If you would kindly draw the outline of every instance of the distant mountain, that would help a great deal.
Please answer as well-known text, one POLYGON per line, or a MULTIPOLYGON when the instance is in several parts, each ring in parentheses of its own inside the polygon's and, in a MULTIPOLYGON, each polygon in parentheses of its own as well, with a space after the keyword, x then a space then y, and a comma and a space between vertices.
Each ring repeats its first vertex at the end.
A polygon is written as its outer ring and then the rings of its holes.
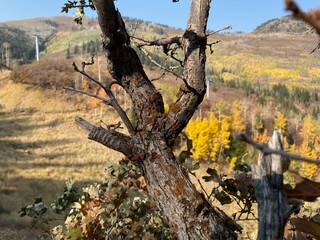
MULTIPOLYGON (((39 46, 40 52, 46 53, 55 53, 65 51, 68 49, 73 50, 78 47, 81 48, 85 45, 100 42, 101 31, 98 25, 97 19, 89 18, 84 19, 82 25, 77 25, 72 17, 52 17, 48 18, 40 18, 19 20, 0 23, 0 61, 6 63, 8 58, 10 58, 12 67, 12 60, 17 61, 20 63, 25 63, 35 60, 35 35, 39 36, 39 46)), ((131 31, 133 35, 152 40, 152 37, 163 37, 167 36, 167 32, 171 33, 175 31, 167 26, 144 21, 136 19, 125 18, 124 19, 129 31, 131 31)))
POLYGON ((263 33, 277 33, 281 32, 292 33, 303 33, 309 31, 311 27, 302 21, 295 18, 291 16, 287 16, 280 18, 272 19, 262 24, 256 28, 253 32, 258 34, 263 33))
POLYGON ((14 27, 4 26, 0 26, 0 58, 4 63, 9 62, 13 59, 18 59, 24 62, 30 59, 31 59, 32 55, 34 55, 34 49, 31 37, 24 31, 14 27))
MULTIPOLYGON (((7 58, 20 62, 24 63, 33 60, 35 57, 35 41, 34 37, 36 34, 39 38, 39 47, 40 51, 45 50, 45 44, 57 33, 61 31, 77 31, 82 29, 82 27, 75 24, 72 17, 53 17, 49 18, 40 18, 19 20, 0 23, 0 61, 7 62, 7 58)), ((88 26, 95 25, 98 23, 92 19, 87 19, 84 23, 88 26)))

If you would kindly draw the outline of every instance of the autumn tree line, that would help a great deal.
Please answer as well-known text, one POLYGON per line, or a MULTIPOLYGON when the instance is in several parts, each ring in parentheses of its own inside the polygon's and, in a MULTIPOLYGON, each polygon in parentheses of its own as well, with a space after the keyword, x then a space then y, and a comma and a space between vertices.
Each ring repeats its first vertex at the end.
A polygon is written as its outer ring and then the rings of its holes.
MULTIPOLYGON (((237 139, 237 135, 241 132, 247 132, 255 141, 266 144, 269 140, 273 130, 280 130, 284 135, 285 145, 285 149, 291 152, 310 158, 319 159, 320 155, 320 128, 319 123, 313 119, 311 115, 307 115, 302 119, 289 120, 287 116, 279 112, 274 113, 271 120, 267 118, 267 114, 262 109, 258 109, 249 116, 245 117, 245 109, 242 103, 236 100, 229 107, 224 100, 219 100, 212 109, 215 109, 204 113, 202 119, 199 115, 191 119, 185 130, 188 136, 193 142, 192 156, 195 160, 212 163, 223 164, 229 164, 229 170, 232 170, 236 163, 243 162, 249 163, 252 159, 253 149, 237 139)), ((292 161, 291 166, 293 170, 298 172, 305 177, 312 178, 318 174, 318 167, 314 164, 292 161)))

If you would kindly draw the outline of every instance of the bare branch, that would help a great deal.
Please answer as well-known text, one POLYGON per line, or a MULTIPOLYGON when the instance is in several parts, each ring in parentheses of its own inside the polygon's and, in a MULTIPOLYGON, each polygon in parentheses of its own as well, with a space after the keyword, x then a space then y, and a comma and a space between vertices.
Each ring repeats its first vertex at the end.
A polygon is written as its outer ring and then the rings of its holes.
POLYGON ((160 76, 156 78, 150 79, 151 81, 155 81, 160 79, 165 75, 165 71, 163 72, 162 72, 160 76))
POLYGON ((75 71, 81 74, 86 77, 90 80, 97 84, 100 87, 106 92, 107 90, 107 88, 100 82, 92 77, 84 71, 84 66, 88 65, 90 64, 84 64, 86 63, 82 62, 82 66, 83 70, 79 70, 79 69, 76 64, 77 63, 73 62, 73 66, 75 71))
POLYGON ((135 133, 134 129, 128 117, 123 109, 122 109, 114 95, 110 89, 113 84, 118 83, 114 81, 113 81, 106 87, 100 82, 92 77, 84 71, 84 67, 88 65, 94 64, 94 60, 92 56, 92 60, 91 63, 88 63, 82 62, 82 68, 83 70, 79 70, 79 69, 75 63, 76 62, 73 62, 74 70, 87 77, 87 78, 95 83, 104 90, 107 95, 109 96, 110 100, 107 100, 106 104, 111 105, 117 112, 127 128, 130 135, 134 135, 135 133))
POLYGON ((212 54, 214 52, 212 48, 212 44, 213 45, 220 43, 221 40, 218 40, 209 44, 207 44, 210 48, 210 53, 212 54))
POLYGON ((320 43, 309 53, 311 54, 315 52, 316 50, 320 49, 320 43))
POLYGON ((144 43, 136 44, 138 48, 140 48, 144 46, 162 46, 163 50, 164 55, 165 54, 176 61, 179 62, 180 66, 183 67, 183 61, 175 57, 176 51, 177 49, 181 49, 182 39, 182 37, 177 37, 163 38, 151 41, 146 40, 138 37, 132 36, 131 37, 131 38, 136 39, 143 42, 144 43), (174 45, 174 47, 171 47, 171 45, 174 45))
POLYGON ((206 34, 206 36, 208 36, 213 35, 225 30, 229 30, 230 29, 231 31, 232 27, 230 24, 229 26, 227 26, 223 28, 217 30, 206 34))
POLYGON ((320 165, 320 160, 316 159, 317 160, 303 157, 302 156, 280 150, 270 148, 269 146, 265 144, 261 144, 255 141, 245 134, 239 134, 237 138, 241 141, 245 142, 251 145, 255 148, 259 150, 264 154, 267 155, 272 154, 276 154, 281 156, 285 158, 294 159, 292 160, 302 161, 318 165, 320 165))
POLYGON ((184 77, 179 75, 171 70, 171 68, 167 68, 163 66, 151 58, 150 54, 142 47, 138 48, 142 50, 145 55, 149 58, 152 63, 153 63, 161 69, 162 69, 168 72, 173 74, 175 76, 183 81, 187 89, 192 92, 196 95, 198 95, 198 93, 195 89, 190 86, 184 77))
POLYGON ((95 98, 100 100, 107 105, 111 105, 112 107, 111 101, 108 99, 107 99, 95 94, 93 94, 89 92, 74 88, 66 86, 62 87, 67 90, 71 90, 72 91, 81 93, 95 98))
POLYGON ((94 63, 94 56, 91 57, 91 62, 83 62, 81 63, 82 67, 82 71, 84 72, 85 68, 85 66, 89 65, 93 65, 94 63))
POLYGON ((81 4, 77 5, 71 5, 67 7, 72 8, 88 8, 86 7, 94 8, 94 5, 92 4, 88 4, 82 5, 84 4, 81 4))
POLYGON ((145 44, 141 44, 137 45, 137 47, 148 46, 165 46, 173 44, 176 44, 181 45, 182 38, 177 36, 173 37, 167 38, 163 38, 151 41, 147 41, 140 38, 134 37, 137 39, 141 41, 145 42, 145 44))
POLYGON ((150 60, 150 61, 161 69, 162 69, 172 74, 176 77, 183 80, 183 76, 180 75, 174 72, 170 69, 166 67, 163 66, 157 62, 153 59, 152 58, 148 52, 141 46, 139 48, 150 60))
POLYGON ((104 124, 107 128, 109 130, 123 129, 123 127, 121 127, 121 121, 117 122, 119 123, 113 124, 107 124, 102 120, 100 120, 100 123, 104 124))
POLYGON ((89 133, 89 139, 93 140, 100 143, 105 146, 122 153, 126 156, 130 158, 138 151, 132 142, 130 137, 116 131, 112 129, 108 130, 104 128, 95 126, 84 119, 78 116, 75 119, 76 123, 82 128, 89 133))
POLYGON ((318 9, 313 10, 308 13, 301 11, 297 4, 292 0, 285 0, 286 8, 286 10, 288 10, 292 12, 295 17, 304 21, 313 27, 320 36, 320 10, 318 9))

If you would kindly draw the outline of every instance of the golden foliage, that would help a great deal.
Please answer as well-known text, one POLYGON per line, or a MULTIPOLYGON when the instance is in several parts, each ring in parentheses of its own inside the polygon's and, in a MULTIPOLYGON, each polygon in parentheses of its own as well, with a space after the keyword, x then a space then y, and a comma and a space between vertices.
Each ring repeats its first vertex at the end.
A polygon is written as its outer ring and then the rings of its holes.
POLYGON ((243 117, 242 112, 243 111, 242 106, 238 100, 234 101, 231 107, 231 129, 236 132, 241 132, 245 130, 245 122, 243 117))
MULTIPOLYGON (((303 141, 301 145, 298 150, 299 150, 299 154, 305 157, 316 159, 318 154, 317 153, 317 149, 316 151, 315 146, 319 133, 317 134, 316 128, 312 121, 311 117, 307 116, 304 120, 303 125, 300 131, 300 135, 303 137, 303 141)), ((312 178, 318 169, 317 165, 304 162, 301 162, 301 167, 299 171, 302 175, 308 178, 312 178)))
POLYGON ((274 121, 274 130, 280 130, 282 134, 286 131, 287 125, 287 118, 280 112, 275 116, 274 121))
POLYGON ((209 115, 209 118, 205 118, 201 120, 198 116, 195 120, 191 120, 187 126, 186 131, 189 137, 193 142, 193 158, 200 160, 216 160, 219 155, 224 149, 228 149, 230 146, 230 139, 231 133, 229 116, 221 115, 221 121, 219 121, 212 111, 209 115))

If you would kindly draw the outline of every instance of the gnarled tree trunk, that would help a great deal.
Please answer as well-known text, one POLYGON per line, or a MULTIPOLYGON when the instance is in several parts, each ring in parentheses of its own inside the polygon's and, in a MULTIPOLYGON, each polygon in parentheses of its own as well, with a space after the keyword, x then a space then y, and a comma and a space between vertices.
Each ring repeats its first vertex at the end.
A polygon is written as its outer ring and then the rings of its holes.
POLYGON ((171 227, 172 232, 179 239, 237 239, 235 232, 241 228, 219 209, 210 205, 196 189, 187 176, 180 168, 175 159, 172 148, 174 141, 186 125, 201 102, 206 91, 205 81, 206 39, 206 25, 209 13, 210 0, 193 0, 191 6, 187 28, 183 36, 174 40, 183 47, 185 56, 184 63, 184 85, 180 88, 177 101, 171 104, 168 114, 164 112, 164 105, 162 97, 145 73, 136 52, 130 46, 130 40, 121 17, 114 5, 113 0, 92 0, 98 15, 99 22, 102 32, 102 41, 108 63, 109 71, 117 83, 122 86, 131 97, 134 106, 136 125, 132 126, 124 112, 119 109, 115 101, 111 105, 115 107, 129 131, 130 137, 115 131, 93 126, 82 119, 78 118, 77 122, 89 131, 89 138, 115 150, 120 151, 133 161, 141 162, 149 188, 159 206, 171 227))

